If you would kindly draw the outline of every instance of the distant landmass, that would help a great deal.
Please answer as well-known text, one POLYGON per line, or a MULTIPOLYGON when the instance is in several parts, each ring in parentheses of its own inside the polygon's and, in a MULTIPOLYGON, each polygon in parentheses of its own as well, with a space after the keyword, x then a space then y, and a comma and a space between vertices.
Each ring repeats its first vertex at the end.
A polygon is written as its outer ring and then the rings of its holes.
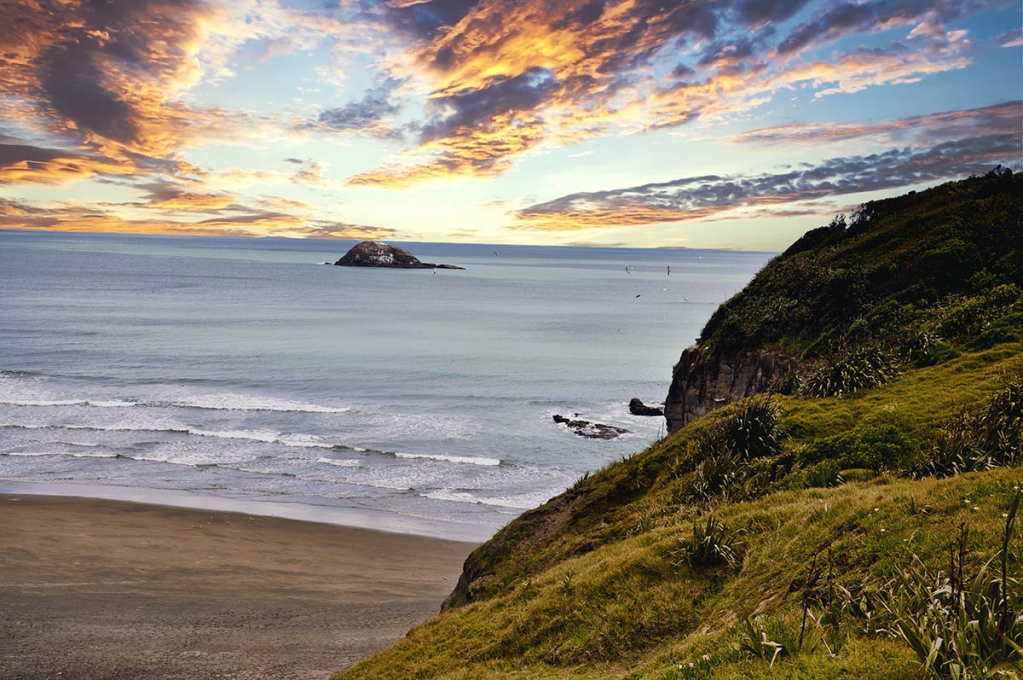
POLYGON ((453 265, 426 263, 421 261, 406 250, 395 246, 374 241, 363 241, 352 248, 341 258, 333 264, 337 266, 389 268, 416 269, 441 269, 462 270, 465 268, 453 265))

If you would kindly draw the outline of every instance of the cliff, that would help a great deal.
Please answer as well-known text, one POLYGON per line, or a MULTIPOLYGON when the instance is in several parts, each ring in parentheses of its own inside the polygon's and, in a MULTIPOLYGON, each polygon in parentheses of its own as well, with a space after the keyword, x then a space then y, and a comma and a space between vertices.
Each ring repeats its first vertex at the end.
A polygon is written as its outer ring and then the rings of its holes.
POLYGON ((994 665, 1023 673, 1023 589, 1009 576, 1023 571, 1016 520, 1023 442, 1023 177, 999 172, 864 206, 855 216, 810 232, 765 267, 744 290, 721 306, 675 368, 667 409, 674 432, 641 451, 582 478, 563 493, 517 518, 472 552, 441 614, 340 677, 633 677, 637 678, 852 677, 985 677, 994 665), (945 595, 950 548, 960 583, 991 595, 987 612, 963 612, 945 595), (956 621, 1000 621, 1005 629, 974 637, 956 621), (950 638, 963 648, 960 658, 941 645, 950 638), (992 648, 994 638, 1013 641, 992 648))
POLYGON ((995 281, 1023 285, 1023 220, 1015 208, 1023 189, 1021 175, 999 170, 980 177, 865 204, 849 217, 839 216, 828 225, 810 231, 765 266, 745 289, 719 307, 709 320, 696 345, 684 351, 675 367, 664 410, 670 433, 714 409, 752 395, 804 389, 812 371, 832 371, 842 381, 844 361, 872 349, 874 358, 865 369, 883 372, 883 363, 895 363, 920 342, 948 343, 949 337, 924 336, 920 312, 951 296, 966 296, 992 288, 995 281))
POLYGON ((742 350, 715 354, 704 345, 694 345, 684 351, 673 370, 673 378, 665 403, 665 415, 669 432, 674 432, 713 409, 753 395, 779 391, 800 365, 799 357, 777 351, 763 350, 742 350))

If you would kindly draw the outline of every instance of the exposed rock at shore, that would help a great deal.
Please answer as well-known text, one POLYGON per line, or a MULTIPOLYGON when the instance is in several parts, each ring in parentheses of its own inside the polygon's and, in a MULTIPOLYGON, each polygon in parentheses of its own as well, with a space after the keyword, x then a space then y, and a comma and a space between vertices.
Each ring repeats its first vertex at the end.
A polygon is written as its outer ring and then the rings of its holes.
POLYGON ((663 416, 664 414, 662 409, 646 405, 638 398, 632 398, 629 403, 630 414, 644 416, 663 416))
POLYGON ((694 345, 683 352, 673 371, 673 378, 665 404, 664 411, 670 433, 713 409, 753 395, 776 391, 800 362, 796 356, 772 350, 749 350, 715 353, 702 345, 694 345))
POLYGON ((589 421, 570 419, 555 413, 553 417, 554 422, 564 424, 578 435, 583 437, 608 440, 616 438, 621 434, 629 433, 629 430, 622 428, 599 423, 593 423, 589 421))
POLYGON ((333 264, 337 266, 366 267, 416 269, 449 269, 460 270, 465 268, 453 265, 428 263, 422 262, 406 250, 392 245, 371 241, 363 241, 352 248, 340 259, 333 264))

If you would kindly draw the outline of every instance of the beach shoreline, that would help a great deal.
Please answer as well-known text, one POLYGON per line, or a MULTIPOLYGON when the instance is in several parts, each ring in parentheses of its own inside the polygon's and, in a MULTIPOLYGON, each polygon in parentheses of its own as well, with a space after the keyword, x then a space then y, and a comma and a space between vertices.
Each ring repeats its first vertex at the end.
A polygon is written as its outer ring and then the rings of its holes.
POLYGON ((252 514, 93 498, 0 493, 0 657, 1 678, 197 678, 232 677, 325 678, 394 643, 411 628, 438 612, 441 601, 453 588, 472 543, 252 514))
POLYGON ((0 479, 0 499, 7 495, 58 496, 117 501, 218 512, 238 513, 347 527, 393 534, 417 536, 477 544, 489 539, 500 528, 478 523, 449 521, 347 505, 343 499, 299 496, 277 496, 271 500, 263 496, 250 495, 229 497, 176 489, 96 484, 42 482, 0 479))

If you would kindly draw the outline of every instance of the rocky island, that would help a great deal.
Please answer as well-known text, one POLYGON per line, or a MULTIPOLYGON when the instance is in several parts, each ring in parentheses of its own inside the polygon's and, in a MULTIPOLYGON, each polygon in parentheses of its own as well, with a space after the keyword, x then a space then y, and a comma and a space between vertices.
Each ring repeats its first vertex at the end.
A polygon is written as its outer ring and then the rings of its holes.
POLYGON ((341 258, 333 264, 337 266, 394 268, 413 269, 445 269, 462 270, 465 268, 447 264, 436 264, 422 262, 406 250, 395 246, 374 241, 363 241, 352 248, 341 258))

